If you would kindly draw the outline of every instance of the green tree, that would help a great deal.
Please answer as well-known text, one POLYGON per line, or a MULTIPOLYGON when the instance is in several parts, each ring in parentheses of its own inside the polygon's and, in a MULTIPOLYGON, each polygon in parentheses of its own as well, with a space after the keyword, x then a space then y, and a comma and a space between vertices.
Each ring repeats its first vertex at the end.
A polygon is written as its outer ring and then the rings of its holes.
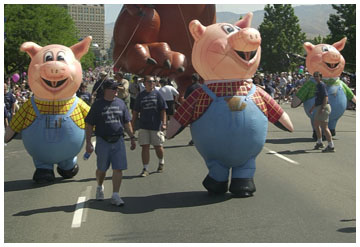
POLYGON ((344 57, 346 61, 345 71, 355 72, 356 66, 355 67, 356 61, 356 4, 341 4, 339 5, 331 5, 337 12, 336 14, 331 14, 327 23, 331 34, 327 36, 326 40, 328 44, 332 44, 340 40, 345 37, 347 37, 347 42, 344 49, 341 52, 344 57))
POLYGON ((277 4, 271 5, 267 4, 265 7, 264 19, 259 28, 262 39, 262 45, 261 43, 262 51, 261 66, 263 70, 270 72, 276 72, 293 70, 299 66, 295 61, 290 60, 288 54, 303 54, 303 44, 306 37, 305 34, 301 30, 297 16, 295 16, 294 11, 290 4, 277 4))
MULTIPOLYGON (((78 42, 77 31, 74 22, 68 14, 65 8, 55 5, 25 4, 4 4, 5 28, 4 57, 4 67, 5 73, 9 75, 15 72, 27 71, 27 68, 30 62, 29 56, 25 53, 19 50, 21 44, 27 41, 32 41, 42 46, 53 44, 61 44, 66 46, 70 46, 78 42)), ((87 54, 83 59, 87 64, 93 55, 87 54)))

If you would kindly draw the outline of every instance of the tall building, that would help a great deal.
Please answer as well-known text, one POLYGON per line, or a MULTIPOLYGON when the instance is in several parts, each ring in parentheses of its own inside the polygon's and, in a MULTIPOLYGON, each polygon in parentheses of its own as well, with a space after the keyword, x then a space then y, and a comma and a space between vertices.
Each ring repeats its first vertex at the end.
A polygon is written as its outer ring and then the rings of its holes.
POLYGON ((94 49, 95 54, 97 58, 105 56, 106 52, 105 41, 105 15, 104 4, 62 4, 61 6, 65 7, 70 15, 74 21, 79 33, 78 34, 79 38, 83 38, 87 36, 91 35, 93 39, 92 42, 92 46, 94 49))

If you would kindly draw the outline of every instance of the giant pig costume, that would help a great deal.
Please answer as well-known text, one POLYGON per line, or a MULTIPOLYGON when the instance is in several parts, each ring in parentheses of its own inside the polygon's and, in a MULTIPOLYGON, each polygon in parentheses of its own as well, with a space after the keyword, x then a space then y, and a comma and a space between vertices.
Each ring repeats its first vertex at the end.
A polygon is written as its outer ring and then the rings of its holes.
POLYGON ((231 169, 231 182, 229 190, 237 196, 244 197, 252 196, 256 189, 253 179, 255 171, 255 159, 261 150, 265 142, 267 132, 268 120, 285 130, 293 131, 293 126, 288 116, 276 102, 263 90, 253 84, 251 79, 259 64, 261 51, 260 45, 261 41, 260 32, 250 27, 252 16, 251 12, 234 25, 225 23, 218 23, 205 27, 198 20, 194 20, 189 24, 191 33, 195 40, 192 53, 192 59, 195 69, 205 80, 204 85, 193 92, 179 108, 177 112, 171 120, 167 132, 167 137, 171 138, 191 122, 191 133, 195 146, 206 162, 209 172, 203 183, 204 187, 211 193, 221 194, 227 192, 229 175, 231 169))
MULTIPOLYGON (((344 47, 347 39, 345 38, 331 45, 327 44, 322 44, 314 45, 309 42, 304 42, 304 47, 307 53, 306 62, 306 66, 310 74, 312 74, 317 71, 322 73, 323 80, 327 87, 329 104, 331 105, 331 112, 328 125, 333 137, 336 133, 335 129, 337 122, 346 110, 348 100, 352 100, 356 104, 356 99, 354 95, 347 85, 342 81, 339 78, 344 69, 345 61, 340 52, 344 47)), ((311 115, 309 112, 315 101, 316 83, 315 79, 312 76, 298 91, 292 101, 291 107, 298 107, 303 102, 306 115, 310 118, 312 127, 313 127, 314 117, 317 113, 314 111, 311 115)), ((313 128, 313 138, 316 138, 316 134, 313 128)))
POLYGON ((76 175, 79 169, 77 163, 77 155, 80 151, 83 145, 85 139, 84 120, 89 110, 89 106, 79 98, 75 96, 82 80, 82 68, 80 62, 80 58, 88 51, 92 38, 88 36, 80 42, 70 47, 59 45, 50 45, 42 47, 32 42, 26 42, 21 46, 21 50, 28 53, 31 58, 31 62, 28 70, 28 78, 29 84, 34 96, 26 102, 24 104, 15 115, 6 131, 5 142, 10 141, 15 134, 21 132, 24 145, 29 154, 32 156, 36 169, 32 179, 36 182, 41 183, 54 181, 55 176, 53 170, 54 164, 57 164, 57 170, 60 175, 65 178, 70 178, 76 175))

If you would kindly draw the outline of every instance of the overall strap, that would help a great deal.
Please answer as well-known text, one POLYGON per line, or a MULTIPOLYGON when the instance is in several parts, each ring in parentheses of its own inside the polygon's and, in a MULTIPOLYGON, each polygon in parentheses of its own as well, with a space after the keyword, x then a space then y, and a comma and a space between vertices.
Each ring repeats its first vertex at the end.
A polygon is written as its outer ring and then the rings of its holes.
POLYGON ((206 93, 215 101, 217 98, 216 94, 209 89, 204 83, 202 86, 202 88, 205 92, 206 93))
POLYGON ((77 105, 78 101, 79 98, 76 96, 75 95, 75 99, 70 109, 69 110, 65 115, 65 117, 69 117, 75 109, 77 105))
POLYGON ((34 95, 31 97, 31 103, 35 112, 35 113, 37 117, 41 116, 40 111, 39 111, 35 102, 34 95))

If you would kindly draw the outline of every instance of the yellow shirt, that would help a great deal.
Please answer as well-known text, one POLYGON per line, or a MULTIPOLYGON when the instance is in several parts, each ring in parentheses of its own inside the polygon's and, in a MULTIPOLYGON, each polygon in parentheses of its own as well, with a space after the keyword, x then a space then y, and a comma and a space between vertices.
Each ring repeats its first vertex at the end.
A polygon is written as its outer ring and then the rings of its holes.
MULTIPOLYGON (((36 117, 36 114, 33 108, 31 103, 31 99, 28 99, 22 106, 10 122, 10 126, 12 130, 18 133, 32 124, 36 117)), ((66 114, 70 109, 73 103, 74 103, 75 97, 67 100, 55 101, 46 101, 35 99, 35 102, 41 114, 48 115, 59 115, 66 114)), ((85 129, 85 122, 84 120, 88 113, 90 108, 83 100, 79 98, 78 103, 75 109, 72 113, 70 117, 81 129, 85 129)))

